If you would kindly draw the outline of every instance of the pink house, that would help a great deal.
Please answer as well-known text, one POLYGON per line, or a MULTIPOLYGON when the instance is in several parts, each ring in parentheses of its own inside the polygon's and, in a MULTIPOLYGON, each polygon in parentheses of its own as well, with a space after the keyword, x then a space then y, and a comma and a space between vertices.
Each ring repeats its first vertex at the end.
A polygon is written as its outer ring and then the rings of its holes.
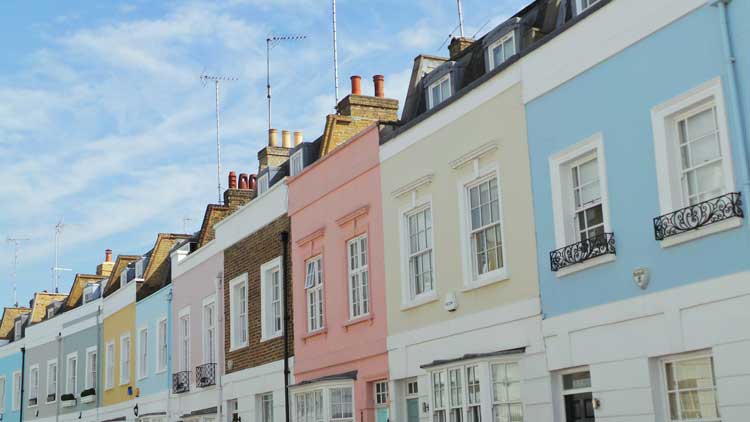
POLYGON ((377 124, 373 124, 288 180, 292 238, 294 340, 296 385, 291 388, 291 401, 293 420, 305 420, 383 422, 388 420, 388 379, 386 310, 384 279, 382 214, 380 190, 379 133, 377 124))

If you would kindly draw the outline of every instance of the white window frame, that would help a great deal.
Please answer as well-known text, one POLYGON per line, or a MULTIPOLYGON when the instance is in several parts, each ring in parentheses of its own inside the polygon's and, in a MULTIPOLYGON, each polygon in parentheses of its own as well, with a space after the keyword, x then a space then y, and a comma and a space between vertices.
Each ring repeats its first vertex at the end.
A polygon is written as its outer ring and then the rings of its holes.
POLYGON ((248 303, 249 294, 248 293, 248 277, 247 272, 231 280, 229 284, 230 292, 230 352, 242 348, 247 347, 249 343, 248 303), (238 309, 238 298, 235 291, 239 285, 244 285, 245 298, 244 299, 244 309, 238 309), (244 327, 245 335, 244 341, 238 338, 239 335, 238 328, 239 323, 244 327))
POLYGON ((327 382, 325 383, 317 383, 302 389, 294 389, 291 394, 292 417, 294 422, 298 422, 297 396, 311 393, 320 392, 322 400, 322 419, 316 419, 314 414, 304 420, 313 420, 317 422, 357 422, 356 408, 357 409, 355 386, 353 382, 327 382), (352 393, 352 400, 351 404, 352 414, 351 418, 336 419, 332 418, 331 405, 331 391, 338 389, 350 389, 352 393))
POLYGON ((115 359, 116 355, 115 350, 115 345, 114 341, 110 341, 105 344, 105 391, 113 389, 115 385, 115 359))
POLYGON ((459 194, 460 214, 461 251, 464 277, 463 286, 464 291, 480 288, 510 278, 510 267, 507 257, 508 244, 505 230, 504 203, 502 184, 499 167, 496 162, 482 167, 479 158, 474 158, 472 162, 473 168, 471 175, 461 178, 457 181, 459 194), (500 226, 503 267, 480 275, 476 275, 475 266, 475 259, 472 244, 471 206, 469 190, 493 178, 497 180, 499 208, 499 218, 497 222, 500 226))
POLYGON ((24 320, 20 319, 14 322, 14 341, 18 341, 22 337, 23 327, 23 321, 24 320))
POLYGON ((349 301, 349 320, 355 320, 368 317, 372 311, 372 302, 371 283, 369 270, 370 256, 369 252, 370 240, 367 232, 356 236, 346 242, 347 259, 346 263, 347 267, 347 286, 349 301), (366 247, 365 254, 367 263, 356 268, 351 267, 352 256, 351 255, 351 244, 357 244, 358 253, 361 253, 361 240, 366 238, 366 247), (359 292, 359 314, 354 315, 354 299, 352 293, 352 277, 358 276, 358 281, 357 288, 360 289, 363 287, 367 294, 367 299, 362 299, 362 291, 359 292), (367 280, 365 287, 361 280, 362 274, 367 274, 367 280), (366 303, 367 311, 361 310, 366 303))
POLYGON ((178 348, 177 348, 179 355, 177 356, 178 360, 178 367, 180 371, 191 371, 191 333, 191 311, 190 307, 185 307, 179 311, 177 320, 178 348), (183 321, 186 321, 187 326, 183 328, 183 321), (186 328, 186 333, 184 330, 186 328))
POLYGON ((20 411, 22 404, 21 400, 22 400, 21 394, 22 386, 22 371, 14 371, 12 377, 13 375, 12 396, 12 401, 11 406, 13 411, 20 411))
POLYGON ((428 90, 429 110, 444 102, 453 95, 453 88, 451 84, 451 74, 450 72, 445 75, 436 81, 428 85, 427 92, 428 90), (447 81, 449 89, 449 95, 446 97, 441 99, 441 101, 435 104, 435 100, 433 97, 433 88, 440 85, 447 81))
POLYGON ((29 393, 27 402, 32 399, 36 399, 36 404, 27 406, 30 408, 37 407, 39 404, 39 395, 40 379, 39 364, 35 364, 30 366, 29 371, 28 389, 29 393), (36 385, 32 384, 32 380, 36 382, 36 385), (32 376, 36 373, 36 377, 32 376), (35 394, 32 396, 32 392, 35 394))
MULTIPOLYGON (((660 215, 667 214, 688 206, 683 199, 681 181, 679 175, 681 169, 679 151, 674 125, 678 118, 705 105, 713 104, 716 108, 716 117, 718 125, 719 144, 721 149, 724 178, 725 193, 736 192, 731 143, 727 114, 723 91, 723 85, 719 76, 656 106, 651 111, 660 211, 660 215)), ((662 246, 666 247, 685 242, 711 234, 740 226, 742 222, 740 218, 734 218, 660 241, 662 246)))
POLYGON ((307 329, 309 333, 321 331, 325 328, 325 314, 324 281, 323 256, 320 254, 310 258, 305 261, 305 290, 307 317, 307 329), (310 275, 310 265, 315 266, 316 270, 315 274, 310 275), (309 286, 308 280, 312 277, 312 285, 309 286), (313 305, 317 307, 313 311, 313 305), (317 326, 314 326, 314 321, 317 326))
POLYGON ((488 54, 489 58, 490 70, 491 70, 497 67, 508 60, 511 57, 517 54, 517 51, 515 35, 515 30, 511 30, 508 34, 506 34, 491 44, 488 48, 488 54), (509 55, 505 54, 505 50, 503 50, 504 58, 502 62, 498 63, 494 63, 494 56, 493 52, 496 48, 505 44, 508 40, 512 40, 513 46, 513 54, 509 55))
POLYGON ((119 366, 120 370, 119 377, 119 385, 122 386, 129 384, 131 379, 130 368, 131 353, 132 345, 130 333, 125 333, 120 336, 120 340, 119 345, 120 353, 119 366), (127 353, 124 353, 125 346, 127 343, 127 353))
POLYGON ((587 365, 582 367, 570 368, 558 372, 557 377, 557 381, 559 385, 559 390, 558 392, 560 400, 559 404, 560 414, 565 415, 566 413, 565 396, 570 395, 584 393, 592 393, 593 398, 593 377, 590 369, 587 365), (564 376, 577 373, 581 373, 583 372, 588 372, 589 374, 590 385, 589 387, 566 390, 564 386, 564 376))
POLYGON ((155 373, 158 374, 165 372, 167 369, 167 365, 169 352, 168 348, 169 340, 168 341, 169 334, 167 317, 161 317, 156 324, 156 340, 154 343, 156 348, 155 353, 156 360, 155 364, 156 368, 155 373), (163 361, 162 358, 162 351, 163 353, 163 361))
POLYGON ((46 373, 46 390, 45 403, 48 404, 54 403, 57 401, 59 393, 59 378, 60 372, 58 369, 58 359, 47 360, 46 373), (55 378, 54 387, 54 391, 51 391, 51 377, 54 373, 55 378), (54 392, 55 396, 55 399, 48 401, 47 399, 49 395, 54 392), (53 365, 54 367, 54 371, 50 370, 53 365))
MULTIPOLYGON (((613 229, 610 220, 610 214, 605 152, 604 148, 603 135, 599 132, 571 147, 549 157, 550 179, 555 235, 555 250, 577 242, 577 229, 574 225, 574 212, 575 208, 572 185, 567 184, 572 181, 570 164, 589 156, 595 155, 597 160, 600 193, 605 233, 612 233, 613 229)), ((555 273, 557 277, 562 277, 576 272, 616 260, 615 254, 606 254, 559 270, 555 273)))
POLYGON ((266 193, 269 189, 269 173, 266 173, 257 178, 257 195, 262 195, 266 193))
MULTIPOLYGON (((704 359, 710 359, 714 360, 712 370, 714 381, 716 381, 715 362, 714 356, 709 352, 698 352, 694 353, 690 353, 670 356, 659 359, 660 387, 660 392, 663 403, 664 420, 673 420, 676 422, 683 422, 694 421, 699 422, 702 420, 694 419, 687 420, 685 419, 671 419, 668 393, 668 387, 666 369, 666 365, 669 363, 674 363, 687 360, 704 359)), ((718 409, 718 386, 715 382, 713 390, 718 409)), ((722 419, 721 417, 718 419, 706 419, 706 421, 717 421, 722 419)))
POLYGON ((5 400, 7 393, 7 387, 6 376, 2 375, 1 377, 0 375, 0 414, 4 413, 5 411, 5 400))
POLYGON ((436 217, 431 195, 418 196, 416 191, 412 191, 411 203, 407 206, 399 210, 400 221, 401 255, 401 279, 402 297, 401 310, 405 310, 438 300, 439 298, 437 282, 437 272, 435 267, 436 259, 436 247, 434 239, 436 217), (430 209, 431 218, 430 251, 432 263, 432 289, 411 297, 414 290, 412 285, 413 281, 411 271, 410 260, 411 256, 410 249, 409 218, 418 213, 422 212, 427 209, 430 209))
POLYGON ((389 407, 390 403, 390 388, 388 380, 381 380, 373 382, 373 397, 374 403, 376 408, 380 408, 389 407))
POLYGON ((79 365, 78 352, 69 353, 66 357, 66 378, 65 383, 66 393, 75 395, 78 394, 79 372, 79 365), (75 370, 71 370, 72 362, 75 362, 75 370))
POLYGON ((280 337, 283 333, 284 315, 284 304, 283 291, 284 275, 281 256, 279 256, 261 265, 260 270, 261 286, 261 341, 265 341, 280 337), (273 302, 273 288, 271 285, 272 279, 270 276, 275 270, 278 274, 278 300, 273 302), (280 325, 280 329, 271 326, 275 321, 273 304, 278 304, 280 325))
POLYGON ((587 0, 576 0, 576 6, 577 14, 580 14, 592 7, 600 1, 601 0, 588 0, 589 4, 585 7, 583 2, 587 0))
POLYGON ((217 364, 217 344, 218 318, 216 313, 217 309, 215 295, 211 295, 203 300, 202 305, 202 340, 203 364, 213 363, 217 364), (207 310, 210 306, 213 316, 211 318, 207 318, 207 310), (212 330, 213 343, 210 344, 209 330, 212 330))
POLYGON ((267 392, 265 393, 257 394, 256 398, 256 402, 258 407, 257 417, 259 422, 274 422, 274 407, 273 392, 267 392), (264 406, 267 401, 270 401, 271 407, 271 414, 269 415, 266 414, 266 407, 264 406))
POLYGON ((303 157, 304 148, 300 147, 297 151, 292 154, 290 158, 290 176, 294 177, 301 173, 304 169, 304 155, 303 157))
POLYGON ((86 364, 84 385, 85 389, 97 388, 97 383, 99 359, 99 354, 96 346, 93 346, 86 349, 86 364), (95 356, 94 360, 91 356, 95 356))
POLYGON ((137 379, 140 380, 147 378, 149 370, 149 353, 148 349, 149 345, 149 332, 148 327, 142 327, 138 330, 137 343, 138 341, 137 352, 137 379), (145 342, 144 339, 144 333, 145 335, 145 342))

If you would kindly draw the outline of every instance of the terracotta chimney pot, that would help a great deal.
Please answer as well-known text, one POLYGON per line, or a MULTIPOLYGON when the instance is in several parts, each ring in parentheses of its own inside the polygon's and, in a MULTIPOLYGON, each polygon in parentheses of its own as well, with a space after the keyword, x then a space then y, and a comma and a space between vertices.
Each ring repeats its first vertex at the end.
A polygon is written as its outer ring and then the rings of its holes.
POLYGON ((299 146, 303 141, 303 136, 301 131, 295 131, 294 134, 294 144, 295 146, 299 146))
POLYGON ((351 94, 354 95, 361 95, 361 76, 357 75, 355 75, 350 77, 351 81, 351 94))
POLYGON ((376 97, 384 98, 384 76, 382 75, 374 75, 373 77, 375 96, 376 97))
POLYGON ((239 176, 239 189, 242 190, 247 190, 248 188, 248 175, 245 173, 241 173, 239 176))
POLYGON ((257 175, 255 174, 250 174, 249 177, 249 188, 253 190, 257 189, 256 188, 257 182, 257 175))
POLYGON ((228 181, 229 189, 237 189, 237 176, 235 171, 230 171, 229 174, 228 181))
POLYGON ((112 250, 110 249, 106 249, 105 252, 105 262, 112 262, 112 250))
POLYGON ((269 135, 268 146, 273 147, 279 146, 278 145, 278 130, 276 129, 269 129, 269 135))
POLYGON ((282 147, 285 148, 291 148, 291 132, 288 130, 283 130, 282 133, 282 147))

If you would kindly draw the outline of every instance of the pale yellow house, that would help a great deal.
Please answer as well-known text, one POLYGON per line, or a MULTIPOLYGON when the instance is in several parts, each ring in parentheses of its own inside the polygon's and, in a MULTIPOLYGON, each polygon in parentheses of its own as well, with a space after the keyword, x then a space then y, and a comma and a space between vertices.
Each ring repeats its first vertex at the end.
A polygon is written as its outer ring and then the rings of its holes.
POLYGON ((518 45, 515 25, 501 26, 480 40, 453 39, 450 60, 419 55, 416 60, 403 115, 404 125, 381 128, 381 169, 384 218, 389 364, 392 382, 391 409, 396 421, 451 421, 458 412, 468 421, 535 421, 552 420, 550 385, 541 333, 541 318, 529 160, 518 56, 495 54, 496 65, 485 62, 498 44, 514 53, 518 45))

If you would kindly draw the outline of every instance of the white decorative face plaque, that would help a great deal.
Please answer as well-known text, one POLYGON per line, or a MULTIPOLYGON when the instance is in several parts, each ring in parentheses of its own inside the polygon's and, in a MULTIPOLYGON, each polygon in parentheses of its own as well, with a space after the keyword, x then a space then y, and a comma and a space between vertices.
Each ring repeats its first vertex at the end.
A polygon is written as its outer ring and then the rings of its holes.
POLYGON ((633 272, 633 277, 635 282, 638 287, 645 290, 648 286, 650 279, 649 273, 648 269, 642 267, 640 268, 636 268, 633 272))

